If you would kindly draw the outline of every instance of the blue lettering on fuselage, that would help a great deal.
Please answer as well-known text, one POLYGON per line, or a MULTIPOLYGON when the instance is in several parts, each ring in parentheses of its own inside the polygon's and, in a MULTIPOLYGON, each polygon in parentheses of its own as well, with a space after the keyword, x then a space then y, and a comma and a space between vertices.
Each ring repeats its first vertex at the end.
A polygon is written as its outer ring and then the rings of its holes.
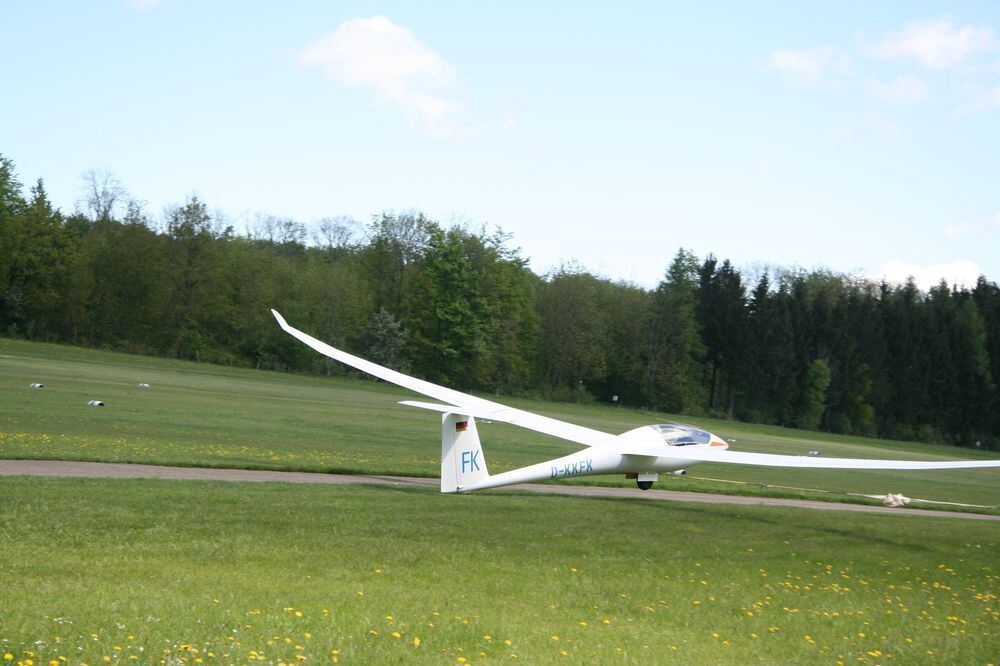
POLYGON ((478 464, 478 456, 481 451, 477 450, 473 451, 462 451, 462 473, 466 472, 468 467, 468 472, 479 471, 480 468, 478 464))
POLYGON ((558 478, 581 475, 593 472, 592 458, 589 459, 567 463, 559 467, 551 466, 550 478, 558 478))

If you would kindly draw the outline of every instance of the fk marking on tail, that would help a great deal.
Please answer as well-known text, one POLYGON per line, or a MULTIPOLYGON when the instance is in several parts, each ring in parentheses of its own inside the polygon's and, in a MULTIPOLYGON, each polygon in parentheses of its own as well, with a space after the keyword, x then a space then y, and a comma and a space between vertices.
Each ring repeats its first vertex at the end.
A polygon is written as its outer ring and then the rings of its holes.
POLYGON ((466 451, 462 451, 462 466, 461 470, 463 474, 467 472, 479 471, 478 457, 482 450, 468 450, 466 451))

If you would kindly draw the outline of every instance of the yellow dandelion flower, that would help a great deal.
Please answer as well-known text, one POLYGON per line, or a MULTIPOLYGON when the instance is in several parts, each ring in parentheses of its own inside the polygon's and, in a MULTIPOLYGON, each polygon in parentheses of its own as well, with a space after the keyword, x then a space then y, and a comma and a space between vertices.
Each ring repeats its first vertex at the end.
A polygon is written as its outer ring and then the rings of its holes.
POLYGON ((552 641, 559 641, 559 637, 556 635, 552 635, 551 638, 552 641))
POLYGON ((412 643, 414 647, 419 647, 421 643, 421 639, 418 637, 414 637, 412 643))
POLYGON ((401 635, 399 631, 393 631, 391 635, 395 638, 401 638, 401 635))
POLYGON ((12 654, 8 652, 3 655, 3 659, 6 661, 10 661, 13 660, 13 654, 12 654))

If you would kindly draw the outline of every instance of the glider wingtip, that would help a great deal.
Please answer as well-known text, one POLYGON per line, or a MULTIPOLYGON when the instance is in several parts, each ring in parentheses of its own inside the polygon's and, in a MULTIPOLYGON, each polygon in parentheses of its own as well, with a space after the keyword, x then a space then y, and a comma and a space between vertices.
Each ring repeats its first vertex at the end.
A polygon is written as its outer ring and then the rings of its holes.
POLYGON ((275 309, 271 308, 270 311, 275 318, 279 324, 283 329, 287 328, 287 323, 281 314, 275 309))

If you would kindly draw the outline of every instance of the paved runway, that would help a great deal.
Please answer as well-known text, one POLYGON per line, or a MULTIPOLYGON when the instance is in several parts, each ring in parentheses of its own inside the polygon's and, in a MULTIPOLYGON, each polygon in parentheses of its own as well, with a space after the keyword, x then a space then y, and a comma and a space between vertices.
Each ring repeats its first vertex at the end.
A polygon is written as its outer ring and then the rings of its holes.
MULTIPOLYGON (((131 464, 63 461, 13 460, 0 460, 0 476, 86 477, 91 478, 143 478, 201 480, 236 482, 269 482, 343 484, 383 484, 437 487, 440 481, 434 478, 370 475, 354 475, 213 468, 177 467, 131 464)), ((551 494, 591 497, 609 497, 719 504, 798 507, 811 509, 942 517, 998 521, 1000 516, 924 509, 890 508, 879 506, 778 498, 770 498, 659 490, 642 491, 638 489, 550 484, 521 484, 506 487, 515 490, 551 494)))

